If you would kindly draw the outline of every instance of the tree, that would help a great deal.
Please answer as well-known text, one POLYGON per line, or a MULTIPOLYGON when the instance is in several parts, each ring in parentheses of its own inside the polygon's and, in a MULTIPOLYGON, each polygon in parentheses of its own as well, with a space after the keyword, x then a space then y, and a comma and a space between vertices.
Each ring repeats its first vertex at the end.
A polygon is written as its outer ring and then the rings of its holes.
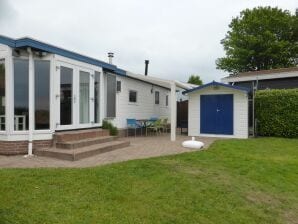
POLYGON ((217 59, 216 63, 217 68, 234 74, 240 72, 252 71, 295 66, 298 64, 298 15, 292 15, 289 11, 276 8, 266 7, 260 7, 256 8, 243 10, 238 17, 232 19, 231 23, 229 25, 230 30, 227 33, 225 37, 221 42, 224 48, 226 55, 225 57, 217 59))
POLYGON ((191 75, 188 80, 188 83, 198 85, 202 85, 203 83, 201 79, 200 80, 200 76, 196 75, 191 75))

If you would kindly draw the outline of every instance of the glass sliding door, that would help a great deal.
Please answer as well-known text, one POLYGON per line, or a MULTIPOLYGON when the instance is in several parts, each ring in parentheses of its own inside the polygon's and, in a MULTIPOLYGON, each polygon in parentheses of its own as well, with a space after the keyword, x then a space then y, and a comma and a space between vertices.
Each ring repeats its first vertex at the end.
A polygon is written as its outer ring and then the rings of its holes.
POLYGON ((60 120, 60 125, 69 125, 73 124, 73 69, 67 67, 61 66, 60 69, 60 120))
POLYGON ((40 60, 34 60, 35 76, 34 80, 35 90, 35 130, 39 130, 50 129, 50 61, 40 60))
POLYGON ((100 123, 100 72, 95 72, 94 83, 94 120, 96 124, 100 123))
POLYGON ((5 109, 5 74, 5 61, 4 59, 0 59, 0 131, 4 131, 6 130, 6 126, 5 109))
POLYGON ((57 76, 60 78, 56 81, 56 89, 61 93, 56 95, 56 104, 57 109, 56 114, 57 119, 56 122, 56 130, 65 130, 86 128, 95 127, 94 123, 99 127, 99 92, 100 88, 99 85, 100 73, 88 68, 88 66, 84 67, 66 62, 59 61, 57 64, 58 69, 57 76))
POLYGON ((90 123, 90 118, 89 120, 90 112, 90 73, 82 71, 80 71, 79 76, 79 85, 80 111, 80 124, 83 124, 90 123))

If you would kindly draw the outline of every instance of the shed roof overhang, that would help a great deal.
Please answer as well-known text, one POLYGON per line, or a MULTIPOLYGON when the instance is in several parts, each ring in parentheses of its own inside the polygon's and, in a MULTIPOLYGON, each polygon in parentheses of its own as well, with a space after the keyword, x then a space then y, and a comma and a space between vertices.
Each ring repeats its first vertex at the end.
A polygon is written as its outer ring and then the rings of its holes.
POLYGON ((13 39, 2 35, 0 35, 0 44, 3 44, 13 48, 25 48, 29 47, 33 49, 51 53, 55 54, 76 60, 97 66, 102 67, 104 70, 112 72, 121 75, 125 76, 127 71, 117 68, 117 66, 107 63, 97 59, 93 58, 74 52, 49 44, 43 42, 27 37, 17 39, 13 39))
POLYGON ((228 88, 229 88, 240 91, 247 93, 250 91, 248 88, 237 86, 221 83, 213 81, 213 82, 208 83, 197 87, 195 88, 190 89, 183 92, 183 94, 186 94, 201 90, 210 86, 222 86, 228 88))

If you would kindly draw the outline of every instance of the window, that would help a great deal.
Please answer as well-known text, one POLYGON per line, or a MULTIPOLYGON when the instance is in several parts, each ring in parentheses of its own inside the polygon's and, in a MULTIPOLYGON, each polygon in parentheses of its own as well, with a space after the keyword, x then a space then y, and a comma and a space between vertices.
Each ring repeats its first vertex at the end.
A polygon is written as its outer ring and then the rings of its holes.
POLYGON ((168 106, 168 98, 169 98, 167 94, 166 96, 166 106, 168 106))
POLYGON ((117 92, 121 92, 121 81, 117 81, 117 92))
POLYGON ((116 77, 115 75, 107 74, 107 109, 107 117, 112 118, 114 118, 116 115, 116 77))
POLYGON ((19 59, 15 58, 14 61, 14 130, 19 131, 24 130, 28 130, 28 126, 29 98, 29 61, 26 59, 19 59))
POLYGON ((95 72, 94 85, 94 119, 95 123, 100 123, 100 74, 99 72, 95 72))
POLYGON ((5 126, 6 121, 5 114, 5 61, 4 59, 0 59, 0 130, 3 131, 4 131, 6 127, 5 126))
POLYGON ((90 92, 90 73, 82 71, 80 71, 80 93, 80 123, 83 124, 89 123, 89 114, 90 96, 89 98, 90 92))
POLYGON ((155 91, 155 104, 159 104, 159 91, 155 91))
POLYGON ((137 101, 137 92, 132 90, 130 90, 129 93, 129 102, 134 103, 138 102, 137 101))
POLYGON ((62 66, 60 68, 60 124, 63 125, 71 125, 73 121, 73 117, 72 115, 73 110, 72 106, 73 102, 72 100, 73 98, 73 69, 62 66))
POLYGON ((34 80, 35 90, 35 129, 38 130, 49 129, 50 127, 50 61, 40 60, 35 60, 34 63, 35 76, 34 80))

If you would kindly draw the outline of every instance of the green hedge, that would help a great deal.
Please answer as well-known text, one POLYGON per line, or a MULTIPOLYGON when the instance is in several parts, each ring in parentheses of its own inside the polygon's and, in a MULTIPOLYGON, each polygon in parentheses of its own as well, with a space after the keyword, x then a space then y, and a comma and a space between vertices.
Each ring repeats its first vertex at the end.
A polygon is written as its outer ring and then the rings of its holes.
POLYGON ((298 138, 298 89, 288 89, 286 90, 261 90, 256 92, 255 103, 255 113, 257 121, 257 134, 263 136, 272 136, 298 138))

